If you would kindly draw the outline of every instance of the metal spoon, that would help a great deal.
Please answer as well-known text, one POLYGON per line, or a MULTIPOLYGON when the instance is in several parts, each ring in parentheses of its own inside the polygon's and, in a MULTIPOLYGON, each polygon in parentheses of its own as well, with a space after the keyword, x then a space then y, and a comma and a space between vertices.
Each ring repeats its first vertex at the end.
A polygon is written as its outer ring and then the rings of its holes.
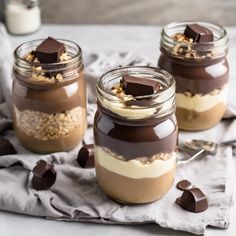
POLYGON ((201 150, 203 149, 206 154, 215 155, 216 155, 218 147, 231 146, 236 143, 236 140, 225 141, 221 142, 214 142, 205 140, 187 139, 185 142, 185 146, 193 150, 201 150))
POLYGON ((179 149, 177 156, 177 165, 186 164, 193 161, 194 160, 201 156, 201 154, 203 154, 205 150, 204 149, 196 150, 198 151, 194 153, 190 153, 186 148, 181 147, 181 149, 179 146, 178 150, 179 149))

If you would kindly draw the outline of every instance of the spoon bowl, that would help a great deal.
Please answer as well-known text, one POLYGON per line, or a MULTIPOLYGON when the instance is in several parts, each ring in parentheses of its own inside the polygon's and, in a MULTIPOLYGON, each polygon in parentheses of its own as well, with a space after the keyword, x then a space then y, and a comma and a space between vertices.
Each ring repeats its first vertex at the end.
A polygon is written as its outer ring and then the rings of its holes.
POLYGON ((215 142, 204 140, 191 139, 187 139, 185 142, 185 146, 193 150, 204 150, 205 154, 214 155, 212 156, 216 155, 218 147, 229 146, 233 146, 236 142, 236 140, 232 140, 220 142, 215 142))

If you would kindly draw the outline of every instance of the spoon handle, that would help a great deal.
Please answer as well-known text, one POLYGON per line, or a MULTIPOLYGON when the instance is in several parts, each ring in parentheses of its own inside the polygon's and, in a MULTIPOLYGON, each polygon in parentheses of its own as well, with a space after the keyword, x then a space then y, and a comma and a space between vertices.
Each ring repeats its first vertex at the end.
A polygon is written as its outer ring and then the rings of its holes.
POLYGON ((198 158, 198 157, 206 150, 202 149, 188 159, 186 160, 179 160, 177 161, 177 165, 185 164, 190 162, 198 158))
POLYGON ((232 140, 228 141, 225 141, 221 142, 218 144, 220 147, 224 146, 228 146, 233 144, 236 143, 236 140, 232 140))

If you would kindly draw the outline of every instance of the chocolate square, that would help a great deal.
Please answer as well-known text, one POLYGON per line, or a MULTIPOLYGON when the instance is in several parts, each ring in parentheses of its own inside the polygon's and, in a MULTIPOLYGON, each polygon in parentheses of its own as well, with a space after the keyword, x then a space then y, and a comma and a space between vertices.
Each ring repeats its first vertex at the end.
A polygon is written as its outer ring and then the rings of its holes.
POLYGON ((208 202, 206 197, 204 193, 198 188, 193 188, 189 189, 185 189, 181 197, 176 199, 176 203, 186 210, 191 212, 198 213, 204 211, 208 208, 208 202))
POLYGON ((9 140, 2 138, 0 138, 0 156, 13 154, 17 154, 17 152, 14 147, 9 140))
POLYGON ((43 160, 39 160, 36 165, 33 169, 32 187, 37 190, 46 190, 50 188, 55 182, 56 178, 56 172, 54 169, 53 165, 43 160))
POLYGON ((158 91, 160 86, 159 82, 154 80, 143 78, 128 75, 124 75, 121 80, 121 83, 124 91, 126 95, 139 96, 151 95, 158 91))
POLYGON ((36 57, 40 62, 41 63, 55 63, 60 61, 60 58, 62 54, 66 52, 65 46, 64 44, 50 37, 49 37, 41 43, 36 49, 35 53, 36 57))
POLYGON ((94 146, 95 145, 91 144, 86 145, 88 144, 83 143, 84 146, 82 147, 81 148, 78 153, 77 158, 76 160, 80 167, 85 168, 94 168, 95 163, 94 162, 94 146))
POLYGON ((207 28, 204 27, 197 24, 189 24, 191 25, 187 25, 185 29, 184 34, 186 37, 194 39, 193 40, 193 42, 210 42, 214 40, 214 36, 212 32, 212 31, 207 28))

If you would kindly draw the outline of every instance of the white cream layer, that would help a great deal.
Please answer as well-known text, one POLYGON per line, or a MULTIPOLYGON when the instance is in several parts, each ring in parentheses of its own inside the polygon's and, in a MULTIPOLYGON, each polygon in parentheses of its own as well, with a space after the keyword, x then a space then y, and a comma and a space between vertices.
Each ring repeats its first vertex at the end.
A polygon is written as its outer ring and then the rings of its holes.
POLYGON ((142 178, 153 178, 158 177, 173 169, 174 166, 175 168, 176 162, 176 155, 174 152, 171 154, 171 158, 167 160, 156 160, 151 163, 145 164, 144 164, 137 160, 133 159, 128 161, 124 161, 116 158, 107 152, 103 148, 99 146, 95 146, 95 161, 100 165, 106 169, 117 174, 131 178, 139 179, 142 178))
POLYGON ((125 106, 120 102, 111 102, 106 99, 104 99, 103 102, 103 106, 107 107, 106 108, 114 113, 124 117, 131 118, 135 118, 135 119, 139 118, 143 118, 148 117, 152 115, 156 112, 156 109, 154 108, 143 108, 136 106, 127 107, 125 106))
POLYGON ((176 104, 178 108, 183 108, 189 110, 193 110, 197 112, 203 112, 210 109, 220 103, 222 103, 226 104, 227 102, 227 91, 228 89, 226 85, 225 87, 220 90, 218 94, 208 94, 201 96, 203 95, 196 94, 193 96, 188 96, 182 93, 177 93, 176 96, 176 104))

